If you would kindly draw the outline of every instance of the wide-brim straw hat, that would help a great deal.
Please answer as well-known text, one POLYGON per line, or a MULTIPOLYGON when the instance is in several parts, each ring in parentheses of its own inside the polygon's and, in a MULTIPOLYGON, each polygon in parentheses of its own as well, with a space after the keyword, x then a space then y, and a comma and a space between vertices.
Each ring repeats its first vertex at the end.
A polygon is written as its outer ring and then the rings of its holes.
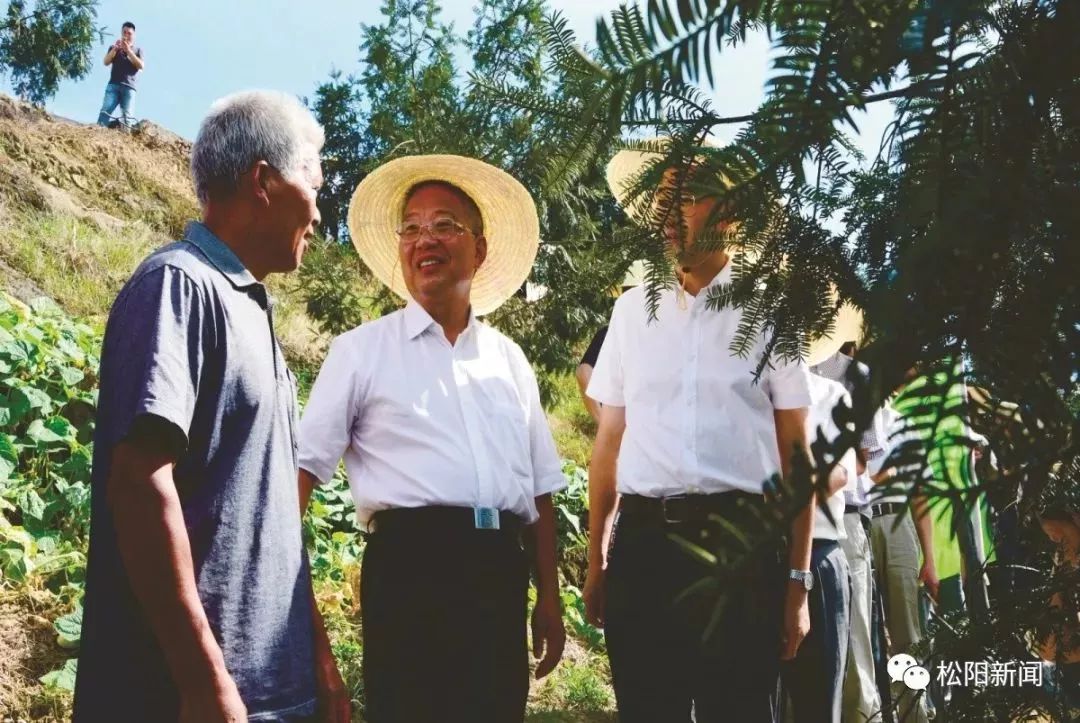
POLYGON ((832 332, 811 341, 805 362, 809 367, 822 363, 837 353, 844 344, 850 341, 858 341, 862 338, 863 330, 863 316, 860 310, 849 303, 845 303, 839 309, 833 325, 832 332))
POLYGON ((398 158, 384 164, 363 179, 352 196, 348 216, 348 225, 353 243, 360 257, 378 280, 403 299, 410 299, 400 267, 397 229, 401 223, 406 194, 417 184, 432 181, 447 182, 461 189, 474 201, 481 214, 487 246, 487 255, 472 281, 470 298, 473 314, 483 315, 497 309, 524 284, 531 271, 539 246, 539 221, 534 201, 525 187, 505 171, 477 159, 454 155, 419 155, 398 158))
MULTIPOLYGON (((632 220, 641 223, 648 221, 651 195, 647 193, 641 193, 636 196, 632 194, 633 189, 641 183, 643 174, 660 160, 663 154, 659 151, 628 149, 623 149, 616 152, 606 166, 605 174, 608 187, 618 204, 632 220)), ((643 144, 661 149, 668 147, 672 139, 668 137, 655 137, 639 141, 643 144)), ((707 139, 701 145, 708 148, 715 148, 716 144, 707 139)), ((724 182, 729 183, 725 177, 724 182)))

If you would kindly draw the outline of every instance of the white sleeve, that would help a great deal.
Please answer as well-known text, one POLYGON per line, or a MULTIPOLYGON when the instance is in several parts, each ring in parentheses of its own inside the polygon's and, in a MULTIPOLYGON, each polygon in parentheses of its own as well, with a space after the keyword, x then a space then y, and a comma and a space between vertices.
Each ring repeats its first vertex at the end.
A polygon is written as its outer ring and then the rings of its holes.
POLYGON ((891 449, 891 429, 890 410, 886 404, 876 411, 869 428, 864 434, 861 442, 866 460, 867 473, 871 476, 877 475, 882 469, 891 449))
POLYGON ((845 469, 847 476, 845 485, 843 489, 853 494, 857 493, 858 489, 858 476, 856 461, 857 460, 856 453, 854 448, 849 448, 842 457, 838 464, 845 469))
POLYGON ((609 321, 609 328, 592 373, 586 392, 587 396, 603 405, 621 407, 625 406, 622 348, 622 326, 624 314, 620 303, 616 303, 609 321))
POLYGON ((346 339, 338 337, 331 345, 311 392, 299 426, 299 467, 313 474, 322 484, 330 480, 350 442, 353 426, 357 411, 356 402, 357 381, 356 376, 356 360, 350 350, 346 339))
POLYGON ((804 361, 786 362, 777 359, 776 364, 772 369, 767 368, 763 376, 763 384, 775 410, 795 409, 810 406, 811 402, 809 369, 804 361))
POLYGON ((521 397, 525 402, 528 429, 529 445, 533 477, 534 497, 556 492, 566 487, 567 483, 562 471, 562 462, 557 450, 541 401, 537 382, 533 371, 520 348, 514 345, 511 362, 514 366, 514 376, 520 388, 521 397))

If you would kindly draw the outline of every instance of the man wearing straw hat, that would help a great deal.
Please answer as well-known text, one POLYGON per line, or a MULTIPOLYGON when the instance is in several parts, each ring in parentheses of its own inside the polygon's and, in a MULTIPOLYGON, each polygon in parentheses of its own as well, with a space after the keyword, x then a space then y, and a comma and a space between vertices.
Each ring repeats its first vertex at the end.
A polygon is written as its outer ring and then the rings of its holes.
POLYGON ((508 174, 476 159, 444 155, 397 158, 367 176, 353 195, 348 219, 353 243, 374 275, 407 301, 406 307, 335 338, 314 387, 300 427, 300 496, 306 501, 314 485, 329 480, 343 457, 361 525, 368 533, 361 578, 366 719, 373 723, 455 721, 503 723, 523 720, 528 688, 528 656, 525 626, 529 569, 536 573, 537 597, 531 628, 538 678, 553 670, 561 655, 564 639, 555 557, 555 530, 551 494, 566 485, 532 371, 519 346, 476 318, 497 308, 526 281, 538 248, 539 228, 535 205, 525 188, 508 174))
MULTIPOLYGON (((677 538, 710 546, 711 518, 723 518, 735 529, 748 529, 770 514, 763 494, 765 481, 777 471, 789 472, 792 451, 805 450, 809 379, 805 363, 772 361, 755 384, 753 373, 766 344, 758 337, 744 358, 729 351, 741 318, 740 310, 707 308, 708 291, 732 280, 727 252, 697 243, 726 228, 723 220, 714 228, 706 227, 717 201, 678 192, 673 176, 666 173, 660 185, 664 232, 678 266, 679 288, 661 290, 655 320, 650 320, 644 288, 633 289, 617 300, 588 392, 603 405, 590 472, 590 560, 585 594, 588 618, 605 629, 621 722, 688 721, 692 705, 698 722, 776 720, 780 658, 791 659, 809 628, 807 595, 813 579, 809 571, 812 518, 810 503, 798 513, 785 548, 778 542, 766 542, 744 557, 734 574, 702 583, 716 568, 689 553, 677 538), (714 618, 718 592, 724 606, 714 618)), ((641 223, 646 215, 627 192, 655 162, 658 154, 624 150, 608 166, 608 184, 626 212, 641 223)))

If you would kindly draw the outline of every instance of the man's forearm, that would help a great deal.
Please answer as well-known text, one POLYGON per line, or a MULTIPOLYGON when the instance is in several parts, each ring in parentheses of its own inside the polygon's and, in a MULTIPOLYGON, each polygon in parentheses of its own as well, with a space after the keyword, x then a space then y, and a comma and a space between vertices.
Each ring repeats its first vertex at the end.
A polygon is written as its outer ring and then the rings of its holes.
POLYGON ((599 421, 601 405, 599 403, 587 396, 583 396, 583 401, 587 411, 595 422, 599 421))
POLYGON ((160 644, 176 684, 181 690, 211 686, 219 676, 228 675, 221 650, 213 634, 198 594, 189 540, 180 503, 173 480, 171 466, 162 467, 143 478, 115 479, 125 473, 123 465, 114 466, 114 479, 110 480, 110 499, 119 550, 134 592, 160 644))
POLYGON ((924 560, 933 560, 933 536, 932 521, 927 500, 924 496, 915 496, 912 500, 912 512, 919 541, 924 560))
POLYGON ((104 61, 104 65, 108 66, 112 63, 115 57, 116 51, 115 47, 110 47, 105 56, 104 61))
POLYGON ((575 377, 583 403, 587 411, 596 423, 599 423, 600 407, 599 403, 594 400, 587 395, 588 386, 591 379, 592 367, 586 364, 580 364, 575 373, 575 377))
POLYGON ((590 542, 589 547, 590 565, 603 567, 606 561, 606 552, 610 538, 617 501, 615 470, 616 457, 612 451, 601 448, 598 444, 590 466, 589 485, 589 528, 590 542))
POLYGON ((534 563, 536 571, 536 583, 538 596, 543 597, 552 596, 559 598, 559 582, 558 575, 554 508, 550 493, 534 498, 540 518, 532 525, 534 541, 534 563))
MULTIPOLYGON (((796 456, 802 457, 808 465, 807 455, 808 443, 806 426, 807 412, 805 408, 775 410, 774 415, 778 448, 780 454, 781 472, 785 480, 791 480, 796 456)), ((810 566, 813 531, 815 495, 808 489, 808 500, 792 521, 790 529, 789 558, 791 569, 798 570, 809 570, 810 566)))
POLYGON ((810 502, 793 520, 790 529, 789 564, 791 570, 809 570, 811 565, 811 559, 814 517, 814 503, 810 502))

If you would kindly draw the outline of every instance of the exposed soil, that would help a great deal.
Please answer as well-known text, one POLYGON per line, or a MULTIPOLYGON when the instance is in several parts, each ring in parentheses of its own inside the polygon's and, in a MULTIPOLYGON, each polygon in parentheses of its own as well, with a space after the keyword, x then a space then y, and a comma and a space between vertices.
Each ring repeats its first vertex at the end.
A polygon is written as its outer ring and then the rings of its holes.
POLYGON ((190 143, 151 122, 144 122, 132 133, 75 124, 0 94, 0 194, 10 207, 49 211, 91 221, 104 229, 117 230, 127 221, 141 220, 164 234, 174 237, 182 230, 183 221, 196 215, 197 205, 188 172, 190 143))
POLYGON ((70 718, 70 696, 45 690, 38 682, 41 676, 63 665, 69 654, 56 644, 56 636, 49 618, 54 615, 55 598, 45 595, 21 594, 17 596, 0 597, 0 723, 22 723, 26 721, 58 721, 70 718))

